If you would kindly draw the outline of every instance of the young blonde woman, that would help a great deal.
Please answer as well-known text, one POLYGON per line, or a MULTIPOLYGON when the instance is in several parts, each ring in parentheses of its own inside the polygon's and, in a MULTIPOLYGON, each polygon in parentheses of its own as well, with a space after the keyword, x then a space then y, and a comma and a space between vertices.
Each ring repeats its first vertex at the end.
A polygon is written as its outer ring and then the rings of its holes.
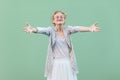
POLYGON ((49 38, 48 52, 46 61, 45 72, 45 77, 47 77, 47 80, 77 80, 77 73, 79 72, 78 69, 78 68, 75 55, 74 52, 72 43, 70 37, 71 34, 78 32, 96 32, 100 31, 100 28, 96 27, 97 22, 96 24, 95 22, 92 26, 88 27, 78 26, 68 26, 66 27, 64 26, 66 18, 66 14, 64 12, 60 11, 55 11, 53 14, 52 18, 52 22, 54 25, 54 27, 38 27, 34 28, 28 23, 27 23, 25 28, 24 29, 25 32, 32 33, 38 33, 47 35, 49 38))

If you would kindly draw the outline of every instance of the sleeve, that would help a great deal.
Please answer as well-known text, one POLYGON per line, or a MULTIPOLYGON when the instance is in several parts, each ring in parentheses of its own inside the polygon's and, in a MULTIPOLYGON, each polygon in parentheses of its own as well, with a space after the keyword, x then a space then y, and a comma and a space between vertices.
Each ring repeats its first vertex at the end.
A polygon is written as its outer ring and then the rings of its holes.
POLYGON ((72 33, 80 32, 80 27, 82 26, 68 26, 67 29, 69 34, 74 34, 72 33))
POLYGON ((43 27, 45 28, 41 27, 36 27, 38 31, 34 33, 43 34, 49 36, 50 34, 51 27, 43 27))

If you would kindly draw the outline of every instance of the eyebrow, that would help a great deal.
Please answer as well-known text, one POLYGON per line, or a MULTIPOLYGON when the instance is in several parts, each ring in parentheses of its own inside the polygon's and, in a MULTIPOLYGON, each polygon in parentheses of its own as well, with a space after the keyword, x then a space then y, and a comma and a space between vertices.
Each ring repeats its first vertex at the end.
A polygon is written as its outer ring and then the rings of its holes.
MULTIPOLYGON (((65 17, 64 15, 63 15, 62 15, 59 16, 65 17)), ((60 15, 56 15, 57 16, 58 16, 60 15)), ((55 16, 54 15, 54 17, 55 17, 55 16)))

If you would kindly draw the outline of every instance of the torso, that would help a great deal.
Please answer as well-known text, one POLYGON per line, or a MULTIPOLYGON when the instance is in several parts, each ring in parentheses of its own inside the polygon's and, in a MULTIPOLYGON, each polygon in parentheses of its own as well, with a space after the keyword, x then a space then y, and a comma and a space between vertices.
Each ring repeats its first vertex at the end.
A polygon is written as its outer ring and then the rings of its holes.
POLYGON ((54 57, 57 58, 62 58, 69 57, 69 52, 68 45, 64 36, 64 33, 62 32, 56 32, 56 43, 53 50, 54 54, 54 57))

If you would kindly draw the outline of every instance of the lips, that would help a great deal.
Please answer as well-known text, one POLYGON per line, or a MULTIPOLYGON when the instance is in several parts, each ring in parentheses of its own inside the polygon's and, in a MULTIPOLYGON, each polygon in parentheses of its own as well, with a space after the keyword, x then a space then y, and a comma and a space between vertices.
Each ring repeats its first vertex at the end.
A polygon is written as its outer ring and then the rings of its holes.
POLYGON ((59 21, 64 21, 62 20, 56 20, 59 21))

